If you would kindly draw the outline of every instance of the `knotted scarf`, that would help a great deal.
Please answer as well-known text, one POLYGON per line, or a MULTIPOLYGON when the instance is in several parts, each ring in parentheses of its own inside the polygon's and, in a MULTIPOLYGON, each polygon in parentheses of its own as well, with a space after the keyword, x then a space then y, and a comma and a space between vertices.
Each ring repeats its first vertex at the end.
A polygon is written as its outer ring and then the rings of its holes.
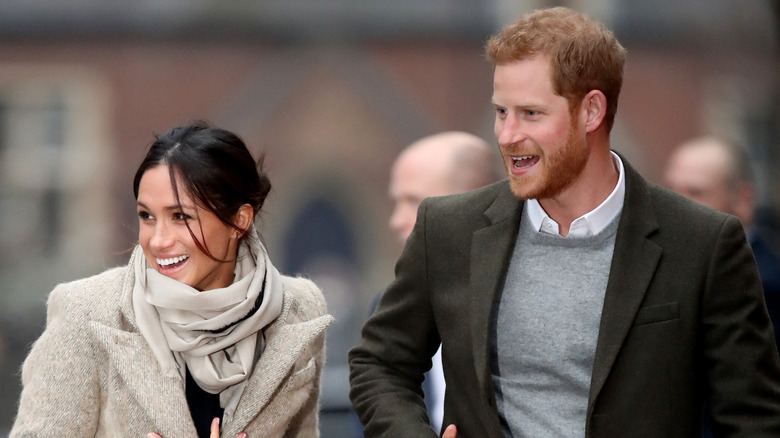
POLYGON ((232 414, 254 366, 257 348, 263 348, 261 330, 277 318, 282 309, 282 293, 281 276, 271 263, 266 250, 251 227, 249 238, 240 245, 235 270, 234 282, 227 287, 201 291, 161 274, 156 270, 148 267, 140 245, 133 251, 135 278, 133 294, 133 305, 139 330, 146 340, 166 375, 170 376, 178 374, 184 383, 186 365, 197 384, 207 392, 220 395, 220 402, 228 417, 232 414))

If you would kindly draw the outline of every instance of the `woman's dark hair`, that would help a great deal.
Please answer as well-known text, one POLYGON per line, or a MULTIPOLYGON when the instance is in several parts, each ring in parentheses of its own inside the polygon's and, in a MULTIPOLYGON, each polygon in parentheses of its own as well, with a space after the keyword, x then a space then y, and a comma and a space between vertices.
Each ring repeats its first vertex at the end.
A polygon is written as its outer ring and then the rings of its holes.
MULTIPOLYGON (((142 176, 147 170, 162 165, 168 165, 171 181, 177 204, 180 204, 178 184, 183 185, 183 189, 200 206, 212 212, 225 224, 243 232, 233 221, 234 216, 242 205, 248 204, 253 208, 254 216, 258 215, 271 188, 270 180, 262 170, 264 155, 255 161, 242 140, 235 134, 227 130, 214 128, 203 122, 196 122, 188 125, 172 128, 162 135, 157 135, 148 152, 136 172, 133 183, 134 197, 138 198, 139 187, 142 176)), ((190 233, 199 249, 216 261, 202 241, 195 236, 191 228, 187 225, 190 233)))

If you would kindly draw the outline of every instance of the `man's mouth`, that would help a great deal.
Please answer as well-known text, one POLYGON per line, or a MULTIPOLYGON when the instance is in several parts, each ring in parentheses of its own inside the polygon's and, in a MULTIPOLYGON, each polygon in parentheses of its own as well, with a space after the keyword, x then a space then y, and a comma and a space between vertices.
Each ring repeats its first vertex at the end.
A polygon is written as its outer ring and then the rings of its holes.
POLYGON ((515 169, 521 169, 529 167, 537 163, 540 157, 536 155, 524 155, 522 156, 511 156, 512 164, 515 169))

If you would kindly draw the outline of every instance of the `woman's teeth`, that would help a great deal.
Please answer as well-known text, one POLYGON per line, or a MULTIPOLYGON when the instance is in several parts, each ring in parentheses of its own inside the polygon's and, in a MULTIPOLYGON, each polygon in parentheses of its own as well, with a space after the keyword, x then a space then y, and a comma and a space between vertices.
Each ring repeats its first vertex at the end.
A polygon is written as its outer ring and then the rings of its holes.
POLYGON ((188 255, 184 255, 172 258, 167 258, 163 259, 157 258, 156 260, 157 264, 164 267, 178 263, 183 261, 189 257, 188 255))

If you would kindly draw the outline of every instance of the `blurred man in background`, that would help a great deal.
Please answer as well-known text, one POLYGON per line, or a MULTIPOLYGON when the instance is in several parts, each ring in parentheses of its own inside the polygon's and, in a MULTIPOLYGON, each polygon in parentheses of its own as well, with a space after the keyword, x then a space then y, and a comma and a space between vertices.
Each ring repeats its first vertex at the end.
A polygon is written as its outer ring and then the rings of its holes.
MULTIPOLYGON (((394 204, 394 209, 389 221, 389 226, 396 234, 401 245, 404 245, 415 224, 419 204, 424 198, 460 193, 475 189, 496 181, 502 177, 495 163, 491 147, 482 139, 469 133, 452 131, 425 137, 409 145, 398 157, 393 165, 389 187, 389 195, 394 204)), ((424 385, 426 402, 431 424, 435 430, 440 430, 443 413, 443 401, 445 384, 441 366, 440 348, 433 359, 431 371, 427 373, 424 385)))
POLYGON ((496 181, 501 177, 495 165, 491 147, 483 140, 470 133, 450 131, 425 137, 409 145, 398 157, 393 165, 389 189, 389 195, 394 204, 394 209, 389 224, 403 246, 415 223, 418 207, 423 198, 460 193, 475 189, 496 181))
POLYGON ((755 193, 753 177, 748 150, 719 137, 703 136, 686 141, 676 148, 668 162, 664 177, 666 185, 671 189, 705 206, 737 216, 745 228, 750 245, 753 250, 765 295, 767 306, 775 329, 776 339, 780 332, 780 260, 773 244, 766 231, 761 229, 754 221, 755 205, 755 193))

